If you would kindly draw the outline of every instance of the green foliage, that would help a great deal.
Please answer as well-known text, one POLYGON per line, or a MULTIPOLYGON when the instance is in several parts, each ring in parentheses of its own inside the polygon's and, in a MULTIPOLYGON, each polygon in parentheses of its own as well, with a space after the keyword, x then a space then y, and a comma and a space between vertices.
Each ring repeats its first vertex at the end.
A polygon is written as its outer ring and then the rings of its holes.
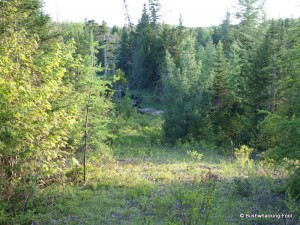
POLYGON ((250 197, 252 194, 252 186, 248 179, 240 178, 235 178, 233 183, 234 187, 233 185, 234 192, 238 195, 242 197, 250 197))
POLYGON ((148 146, 145 155, 151 154, 150 146, 156 145, 160 145, 162 141, 163 134, 162 133, 162 120, 160 116, 147 115, 143 115, 137 114, 135 110, 132 116, 128 118, 123 115, 125 117, 120 117, 115 121, 114 128, 114 132, 116 136, 117 136, 113 142, 114 146, 118 148, 121 148, 121 152, 124 154, 134 155, 136 152, 131 147, 142 147, 137 151, 143 154, 144 148, 141 146, 148 146), (131 152, 126 153, 128 149, 131 152))
POLYGON ((188 157, 197 162, 201 161, 201 160, 203 156, 204 155, 194 150, 187 150, 187 153, 188 157))
POLYGON ((254 149, 252 148, 247 147, 249 146, 244 145, 239 149, 235 148, 234 151, 234 155, 236 159, 238 164, 242 166, 244 166, 251 161, 250 156, 254 149))
POLYGON ((227 138, 232 146, 233 139, 237 136, 238 131, 235 126, 236 117, 236 113, 231 111, 234 104, 233 84, 228 82, 232 81, 231 79, 230 68, 225 56, 222 42, 219 42, 216 48, 216 52, 214 56, 213 64, 211 68, 212 78, 213 78, 211 102, 212 102, 212 118, 213 128, 214 134, 218 137, 216 138, 220 145, 220 143, 228 143, 227 138))
MULTIPOLYGON (((0 110, 1 117, 0 122, 2 127, 0 137, 1 142, 0 152, 1 170, 0 174, 5 181, 5 185, 1 187, 1 193, 11 190, 5 194, 5 198, 9 199, 13 192, 17 190, 19 185, 25 185, 27 180, 34 182, 47 182, 48 179, 52 179, 61 173, 61 168, 64 164, 64 159, 71 149, 68 143, 68 137, 72 129, 72 125, 76 123, 75 119, 78 114, 78 109, 76 105, 71 107, 72 99, 67 97, 73 94, 71 87, 63 83, 63 78, 67 70, 67 65, 76 66, 76 62, 72 57, 72 47, 56 44, 46 52, 39 51, 37 39, 26 35, 26 31, 22 30, 17 31, 7 30, 1 41, 0 66, 1 75, 0 79, 1 111, 0 110)), ((27 198, 24 195, 24 199, 20 198, 20 203, 27 198)))
POLYGON ((125 97, 121 99, 121 101, 117 103, 116 108, 117 111, 120 116, 125 119, 128 119, 135 116, 137 113, 136 109, 131 105, 131 99, 127 96, 125 96, 125 97))
POLYGON ((163 101, 166 106, 164 116, 165 121, 164 126, 165 136, 172 142, 176 142, 176 140, 180 138, 184 139, 188 137, 188 135, 197 135, 200 130, 199 127, 205 124, 201 123, 208 123, 210 121, 200 117, 205 116, 205 109, 198 108, 197 106, 201 104, 202 96, 203 92, 205 92, 205 88, 201 82, 201 63, 196 60, 195 51, 195 39, 191 36, 187 36, 185 40, 182 40, 181 47, 182 50, 179 56, 179 64, 177 67, 169 52, 166 56, 166 73, 163 79, 163 84, 164 88, 163 93, 163 101), (202 121, 197 123, 193 121, 202 121))
POLYGON ((225 57, 226 56, 228 57, 230 53, 230 48, 232 44, 233 40, 232 36, 233 34, 231 22, 231 14, 227 11, 226 15, 220 27, 221 37, 220 36, 220 40, 223 44, 225 57))
MULTIPOLYGON (((149 8, 148 10, 145 3, 144 5, 141 17, 137 25, 135 30, 132 34, 131 50, 132 54, 132 75, 129 82, 131 87, 135 89, 142 89, 149 88, 153 89, 159 87, 160 77, 161 63, 164 59, 166 47, 168 47, 164 45, 164 30, 162 26, 159 22, 160 14, 159 16, 160 4, 158 0, 149 0, 149 8)), ((127 55, 129 54, 127 49, 127 55)), ((125 36, 124 39, 125 42, 125 36)))
POLYGON ((64 174, 69 182, 79 183, 82 182, 83 172, 83 168, 82 166, 79 166, 72 168, 64 174))
POLYGON ((289 167, 290 171, 290 176, 288 184, 288 190, 291 195, 295 200, 295 201, 299 199, 300 197, 300 187, 299 189, 300 182, 300 178, 299 159, 298 162, 296 162, 289 167))
MULTIPOLYGON (((33 30, 39 21, 32 17, 40 7, 39 1, 3 1, 1 9, 1 24, 7 24, 0 34, 1 38, 0 45, 0 123, 1 127, 0 134, 0 199, 4 204, 4 210, 10 215, 25 211, 30 208, 31 200, 38 195, 41 187, 45 187, 54 182, 62 181, 67 160, 77 147, 81 147, 81 140, 83 133, 83 121, 81 113, 85 108, 86 104, 85 100, 90 83, 84 75, 95 71, 88 66, 83 69, 83 61, 76 53, 73 41, 69 41, 65 44, 54 38, 45 45, 42 39, 50 33, 46 24, 37 31, 33 30), (6 11, 14 11, 15 17, 14 25, 7 14, 2 14, 6 11)), ((91 99, 89 103, 92 110, 89 130, 90 134, 89 139, 91 148, 95 151, 99 149, 104 150, 96 156, 108 154, 107 148, 105 149, 99 143, 103 144, 110 135, 107 126, 111 105, 108 98, 103 97, 107 91, 107 85, 111 83, 107 80, 94 77, 91 99)))
MULTIPOLYGON (((299 198, 299 191, 298 194, 297 192, 298 196, 294 197, 295 195, 295 193, 292 193, 288 192, 288 196, 286 200, 285 201, 285 202, 287 206, 290 211, 291 212, 296 214, 300 212, 300 207, 298 203, 297 205, 297 199, 299 198)), ((297 187, 295 186, 300 184, 298 183, 296 183, 291 186, 295 187, 297 187)), ((297 177, 298 181, 299 182, 299 176, 298 178, 297 177)), ((295 182, 297 182, 296 179, 295 182)), ((298 173, 299 175, 299 170, 298 173)))
POLYGON ((121 69, 125 73, 125 77, 129 80, 131 79, 132 65, 131 66, 132 61, 131 42, 131 36, 129 30, 129 29, 124 26, 122 30, 121 40, 120 41, 120 45, 118 49, 118 54, 117 58, 118 62, 117 63, 117 67, 121 69))
POLYGON ((235 148, 234 151, 234 155, 238 160, 242 161, 246 161, 250 159, 250 156, 254 149, 252 148, 247 147, 249 146, 244 145, 239 149, 235 148))
POLYGON ((0 11, 0 35, 10 30, 20 30, 25 29, 27 32, 27 36, 32 36, 38 35, 40 42, 40 47, 43 48, 47 46, 47 45, 51 46, 57 37, 57 33, 53 32, 53 29, 50 33, 51 21, 49 16, 45 14, 40 10, 42 7, 42 1, 38 0, 2 0, 0 3, 1 4, 0 11))
POLYGON ((178 222, 178 220, 180 224, 207 224, 210 220, 211 213, 213 209, 213 205, 215 200, 215 190, 216 186, 212 183, 213 184, 209 184, 205 193, 203 189, 200 189, 195 186, 193 191, 187 190, 183 187, 179 187, 175 188, 174 193, 175 198, 178 205, 177 210, 173 213, 175 214, 171 221, 174 222, 178 222))
POLYGON ((299 193, 299 187, 298 183, 299 177, 299 160, 300 156, 299 151, 299 138, 300 132, 299 128, 300 124, 300 120, 294 117, 290 119, 285 117, 285 118, 277 115, 269 114, 265 121, 262 124, 262 128, 263 140, 268 140, 265 142, 268 149, 267 154, 270 158, 274 159, 278 162, 282 162, 283 159, 288 159, 286 163, 291 175, 289 186, 296 198, 299 193))

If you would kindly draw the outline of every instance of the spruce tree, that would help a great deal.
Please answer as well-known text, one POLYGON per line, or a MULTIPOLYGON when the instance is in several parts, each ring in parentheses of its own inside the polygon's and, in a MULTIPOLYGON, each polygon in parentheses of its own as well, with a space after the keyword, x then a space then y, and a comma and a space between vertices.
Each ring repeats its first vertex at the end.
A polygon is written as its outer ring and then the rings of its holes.
MULTIPOLYGON (((158 25, 158 21, 153 19, 153 7, 156 9, 156 1, 153 1, 149 7, 152 7, 150 10, 150 15, 145 4, 144 6, 142 16, 137 25, 136 30, 133 36, 132 49, 133 50, 132 61, 133 68, 131 81, 134 88, 151 88, 155 87, 157 83, 160 78, 159 67, 163 59, 165 54, 163 44, 163 38, 159 35, 162 30, 158 25)), ((155 9, 154 11, 156 14, 157 12, 155 9)))
POLYGON ((220 33, 221 35, 220 40, 222 41, 223 45, 224 52, 226 57, 228 58, 230 53, 230 47, 233 41, 233 37, 231 23, 231 14, 227 11, 225 18, 222 22, 220 26, 220 33))
POLYGON ((277 112, 277 106, 279 103, 278 94, 279 96, 278 84, 279 80, 283 79, 283 75, 284 76, 280 62, 285 51, 286 42, 285 33, 282 20, 276 21, 272 20, 269 28, 265 36, 263 43, 257 52, 257 56, 254 65, 253 63, 254 71, 250 78, 251 91, 254 110, 267 110, 273 113, 277 112))
POLYGON ((159 12, 160 10, 161 5, 160 4, 159 0, 149 0, 149 4, 150 18, 152 28, 154 31, 154 33, 156 33, 160 18, 159 12))
POLYGON ((216 53, 214 59, 214 63, 212 68, 213 80, 213 88, 213 105, 214 107, 217 111, 227 106, 228 104, 229 98, 229 94, 228 81, 229 71, 225 56, 224 55, 222 42, 219 42, 216 49, 216 53))
MULTIPOLYGON (((287 24, 280 21, 278 23, 274 21, 272 26, 270 28, 265 41, 266 42, 268 36, 275 38, 270 44, 270 54, 268 58, 269 66, 265 67, 267 73, 269 71, 269 85, 272 85, 274 72, 277 76, 277 80, 276 85, 277 91, 275 112, 272 112, 272 108, 269 108, 271 112, 267 113, 260 125, 261 139, 260 138, 262 149, 268 149, 267 154, 269 157, 280 163, 284 162, 290 173, 290 178, 288 182, 288 191, 295 199, 299 199, 300 193, 300 175, 299 164, 300 156, 299 147, 300 143, 299 139, 300 129, 300 75, 299 69, 300 49, 300 44, 299 40, 300 34, 300 24, 298 19, 297 24, 286 26, 287 24), (282 27, 288 28, 287 35, 286 44, 280 47, 280 43, 286 43, 282 40, 286 39, 280 37, 282 33, 282 27), (271 61, 276 58, 275 62, 271 61)), ((270 97, 272 101, 272 94, 270 97)))
POLYGON ((132 60, 131 41, 132 41, 130 32, 128 28, 124 26, 122 30, 121 38, 119 47, 117 51, 117 67, 121 69, 125 74, 126 79, 129 80, 131 79, 132 67, 132 60))
POLYGON ((152 36, 152 30, 150 26, 150 18, 145 4, 144 6, 142 16, 137 25, 136 30, 133 36, 132 51, 133 51, 132 60, 133 65, 132 78, 131 82, 134 88, 144 88, 149 86, 151 75, 151 69, 149 66, 151 51, 150 47, 150 43, 152 36))
POLYGON ((240 66, 240 71, 239 80, 236 92, 237 98, 241 101, 237 102, 239 104, 234 107, 239 109, 241 119, 241 123, 243 128, 240 132, 237 137, 237 142, 242 143, 249 143, 255 133, 255 119, 253 118, 252 111, 250 104, 252 97, 250 93, 250 89, 251 83, 250 78, 253 72, 253 65, 255 57, 255 53, 260 45, 261 43, 261 38, 262 34, 260 33, 259 26, 261 22, 261 11, 263 10, 260 6, 260 0, 238 0, 238 5, 236 14, 236 18, 241 20, 240 21, 237 27, 234 31, 234 35, 235 41, 238 47, 237 49, 238 51, 240 66))
POLYGON ((203 83, 201 83, 201 63, 196 60, 195 45, 195 40, 191 35, 185 37, 180 46, 181 51, 179 55, 179 63, 177 67, 169 52, 166 56, 166 73, 163 77, 163 101, 166 107, 164 116, 165 120, 164 127, 165 134, 168 139, 173 142, 179 138, 187 140, 195 138, 203 138, 207 133, 204 128, 205 126, 209 129, 209 121, 206 116, 207 112, 205 107, 200 107, 205 105, 205 98, 204 94, 207 90, 203 83))
POLYGON ((225 145, 225 143, 228 143, 228 137, 230 140, 229 144, 231 144, 236 135, 235 131, 233 129, 232 124, 232 120, 235 119, 234 114, 232 114, 231 109, 233 101, 233 97, 231 93, 229 81, 230 70, 229 69, 229 65, 226 60, 223 47, 222 42, 219 42, 216 48, 216 52, 214 58, 214 62, 212 68, 212 75, 213 79, 212 90, 212 95, 211 99, 212 103, 212 115, 211 115, 213 126, 214 133, 219 145, 225 145))

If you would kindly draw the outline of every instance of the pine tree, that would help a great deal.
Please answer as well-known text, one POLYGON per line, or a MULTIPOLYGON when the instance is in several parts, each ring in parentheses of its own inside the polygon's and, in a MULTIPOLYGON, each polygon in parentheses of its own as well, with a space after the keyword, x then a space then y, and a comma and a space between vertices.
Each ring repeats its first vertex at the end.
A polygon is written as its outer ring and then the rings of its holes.
POLYGON ((210 122, 206 117, 206 112, 204 107, 201 107, 201 103, 205 104, 204 94, 206 90, 201 81, 201 63, 196 60, 195 45, 195 41, 193 37, 187 36, 180 45, 181 51, 179 55, 179 64, 177 67, 169 52, 166 56, 166 73, 163 77, 163 101, 166 106, 164 116, 165 120, 164 127, 166 137, 171 141, 175 141, 179 138, 184 139, 192 139, 201 137, 202 139, 207 132, 202 128, 210 122))
POLYGON ((280 64, 282 54, 285 52, 286 41, 284 28, 283 25, 283 21, 279 21, 275 22, 273 19, 265 36, 263 43, 258 51, 256 59, 254 65, 254 71, 250 78, 251 91, 254 110, 267 110, 275 113, 277 109, 277 105, 279 104, 278 93, 279 95, 278 84, 279 80, 283 79, 282 67, 280 64))
POLYGON ((209 36, 209 38, 204 48, 201 45, 197 52, 197 57, 202 63, 202 82, 207 83, 208 87, 212 83, 211 70, 213 65, 214 55, 216 50, 212 40, 209 36))
POLYGON ((47 48, 47 45, 53 44, 56 40, 59 34, 54 29, 50 29, 51 25, 51 20, 50 16, 44 13, 41 9, 43 4, 41 0, 2 0, 0 3, 0 34, 3 33, 7 30, 12 29, 16 31, 21 29, 25 29, 28 32, 27 35, 30 36, 38 35, 40 41, 40 47, 47 48))
POLYGON ((261 43, 261 38, 262 34, 260 33, 259 26, 261 22, 261 18, 260 16, 263 9, 260 5, 260 0, 238 0, 238 5, 236 14, 236 18, 241 20, 237 27, 234 31, 234 37, 238 52, 240 67, 240 74, 238 80, 238 85, 235 93, 235 97, 240 101, 237 101, 234 108, 239 110, 240 119, 241 118, 239 127, 244 128, 239 131, 239 133, 237 136, 237 142, 245 143, 249 143, 256 131, 254 119, 252 114, 252 110, 250 104, 252 97, 250 93, 250 89, 251 83, 250 78, 253 72, 253 65, 255 57, 255 53, 257 50, 261 43))
POLYGON ((150 41, 152 37, 152 30, 150 26, 150 20, 146 5, 144 5, 142 16, 137 25, 136 30, 133 36, 133 44, 132 42, 133 49, 132 47, 133 54, 132 58, 133 62, 132 80, 131 80, 133 87, 137 88, 148 87, 151 77, 151 69, 149 66, 151 52, 150 45, 150 41))
POLYGON ((264 149, 264 143, 260 143, 259 138, 260 134, 259 127, 259 123, 264 120, 267 114, 267 111, 275 113, 280 102, 280 98, 279 81, 285 76, 283 70, 281 63, 283 52, 284 54, 286 43, 285 36, 285 32, 283 28, 283 24, 280 20, 276 22, 273 20, 264 38, 263 42, 257 51, 256 56, 253 62, 250 76, 248 78, 249 95, 247 102, 249 107, 247 111, 247 115, 251 120, 248 126, 252 131, 252 139, 257 141, 251 143, 258 145, 256 147, 260 149, 264 149))
POLYGON ((235 113, 232 112, 233 99, 232 92, 229 81, 230 71, 229 65, 225 57, 224 51, 223 47, 222 42, 219 42, 216 48, 216 51, 212 68, 212 75, 213 79, 212 90, 212 95, 211 99, 212 103, 212 114, 211 116, 213 125, 214 135, 215 135, 219 145, 224 145, 227 143, 232 145, 235 137, 236 137, 236 131, 234 128, 233 124, 236 117, 235 113), (228 143, 228 139, 231 141, 228 143))
POLYGON ((178 68, 180 62, 179 57, 181 49, 180 50, 181 43, 183 39, 184 33, 184 27, 179 26, 176 28, 172 26, 167 25, 163 25, 162 27, 162 31, 160 35, 163 42, 163 49, 169 53, 175 64, 178 68))
POLYGON ((159 0, 149 0, 149 4, 150 18, 152 29, 153 29, 155 34, 156 34, 157 28, 159 23, 160 17, 159 13, 161 5, 160 4, 159 0))
POLYGON ((105 21, 103 21, 99 28, 99 45, 101 46, 101 50, 100 48, 99 51, 97 55, 98 60, 104 68, 104 74, 107 75, 108 69, 108 48, 108 29, 107 25, 105 21))
POLYGON ((98 72, 98 75, 102 74, 103 75, 110 75, 112 76, 115 72, 115 66, 117 59, 116 54, 115 54, 117 50, 116 46, 119 41, 119 36, 117 32, 113 32, 107 25, 105 21, 103 21, 102 24, 95 28, 95 41, 98 42, 98 47, 97 45, 96 52, 97 64, 101 64, 101 66, 105 69, 101 72, 98 72))
POLYGON ((134 87, 139 88, 152 88, 156 86, 157 82, 160 78, 159 71, 159 66, 164 56, 163 40, 160 36, 161 28, 160 30, 157 23, 153 28, 153 19, 146 9, 146 5, 144 5, 142 16, 136 28, 136 30, 133 36, 133 42, 132 44, 133 48, 132 67, 133 65, 132 78, 132 82, 134 87))
POLYGON ((233 37, 231 25, 231 14, 227 11, 225 19, 223 20, 221 25, 220 26, 220 30, 221 36, 220 40, 221 40, 223 44, 223 48, 225 53, 225 55, 228 59, 230 51, 230 47, 233 41, 233 37))
MULTIPOLYGON (((246 84, 251 71, 251 64, 253 63, 254 57, 255 52, 259 45, 260 38, 262 34, 258 30, 257 28, 259 24, 260 20, 259 16, 260 14, 260 9, 258 5, 259 0, 238 0, 238 10, 236 14, 236 17, 241 20, 238 26, 238 30, 236 30, 236 40, 240 47, 240 56, 242 61, 241 74, 242 79, 244 79, 244 83, 246 84)), ((245 88, 242 92, 246 92, 245 88)))
MULTIPOLYGON (((276 22, 274 20, 265 38, 264 47, 268 42, 270 51, 266 60, 269 64, 265 68, 265 72, 269 72, 269 86, 272 87, 274 79, 274 74, 276 74, 276 80, 277 96, 275 112, 270 112, 266 115, 260 125, 261 138, 259 143, 263 149, 268 149, 267 155, 276 161, 285 164, 290 173, 290 178, 288 182, 288 191, 295 199, 299 199, 300 193, 300 175, 299 164, 300 154, 299 150, 300 140, 299 142, 300 126, 300 74, 299 70, 300 48, 300 44, 299 40, 300 34, 300 25, 299 21, 291 26, 286 24, 281 21, 276 22), (286 42, 285 41, 285 32, 282 32, 282 28, 288 28, 286 42), (276 58, 275 62, 271 61, 276 58), (284 43, 284 45, 280 47, 284 43)), ((269 95, 271 101, 273 96, 269 95)), ((270 92, 272 95, 272 89, 271 87, 270 92)))
POLYGON ((120 44, 120 45, 118 49, 117 63, 117 67, 121 69, 125 74, 126 79, 129 80, 131 79, 132 67, 132 60, 131 41, 132 41, 131 38, 130 32, 127 27, 123 26, 120 44))
POLYGON ((232 97, 233 95, 234 100, 237 104, 241 102, 242 100, 239 95, 238 91, 238 87, 241 86, 241 77, 240 77, 242 62, 241 64, 240 52, 240 48, 237 43, 236 41, 233 41, 230 47, 228 59, 229 67, 229 82, 231 93, 232 97))
POLYGON ((174 142, 180 138, 184 138, 187 133, 185 127, 186 127, 184 113, 184 102, 182 98, 182 92, 181 87, 179 83, 178 77, 180 73, 179 69, 176 66, 172 59, 170 54, 167 51, 166 58, 166 73, 163 77, 163 94, 162 98, 164 103, 167 104, 165 109, 164 118, 165 119, 164 126, 164 132, 166 137, 172 142, 174 142))
POLYGON ((227 63, 224 55, 222 42, 219 42, 216 49, 216 53, 214 59, 214 63, 212 68, 213 78, 213 93, 214 91, 213 98, 213 105, 214 107, 217 111, 227 106, 228 104, 229 98, 229 94, 228 81, 229 71, 227 63))

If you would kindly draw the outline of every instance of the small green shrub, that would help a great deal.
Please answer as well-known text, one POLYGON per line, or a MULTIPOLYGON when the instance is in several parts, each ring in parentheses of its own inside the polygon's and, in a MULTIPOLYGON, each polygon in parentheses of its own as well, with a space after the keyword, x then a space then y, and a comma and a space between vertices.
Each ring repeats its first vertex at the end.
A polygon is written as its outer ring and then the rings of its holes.
POLYGON ((252 194, 253 188, 251 184, 248 179, 237 177, 239 178, 234 178, 233 183, 233 189, 236 194, 242 197, 250 197, 252 194))
POLYGON ((235 148, 234 151, 234 155, 238 162, 241 166, 245 166, 250 160, 250 156, 254 149, 252 148, 247 147, 249 146, 244 145, 239 149, 235 148))
POLYGON ((127 96, 125 96, 125 97, 121 99, 121 101, 116 104, 116 109, 119 115, 126 119, 133 117, 137 115, 137 111, 136 110, 131 104, 131 99, 127 96))
POLYGON ((74 183, 82 182, 83 178, 83 168, 81 165, 80 167, 76 167, 72 168, 71 169, 67 171, 65 175, 68 181, 71 182, 76 182, 74 183))
POLYGON ((187 186, 179 186, 174 189, 174 196, 177 203, 175 208, 173 208, 174 214, 172 222, 176 221, 180 224, 204 224, 204 225, 208 224, 212 212, 214 208, 213 207, 215 203, 216 189, 216 184, 211 181, 205 189, 198 187, 198 184, 189 187, 187 186))
POLYGON ((128 188, 127 197, 130 199, 134 199, 139 198, 141 197, 150 195, 153 189, 149 185, 140 183, 140 184, 137 185, 129 189, 128 188))
POLYGON ((297 199, 300 197, 299 195, 295 197, 294 198, 294 193, 291 194, 291 190, 288 190, 287 195, 287 197, 285 201, 284 201, 286 205, 291 213, 298 214, 300 217, 299 211, 300 213, 300 206, 298 201, 297 203, 297 199))
POLYGON ((197 162, 201 161, 202 157, 203 159, 203 154, 200 153, 195 150, 187 150, 187 154, 188 158, 190 158, 192 161, 197 162))

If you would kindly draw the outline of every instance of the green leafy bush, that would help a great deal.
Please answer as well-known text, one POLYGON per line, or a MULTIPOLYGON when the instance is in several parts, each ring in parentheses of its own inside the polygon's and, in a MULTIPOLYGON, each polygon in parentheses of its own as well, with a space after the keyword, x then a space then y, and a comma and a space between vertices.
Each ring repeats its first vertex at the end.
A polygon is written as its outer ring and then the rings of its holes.
POLYGON ((187 156, 194 161, 197 162, 201 161, 201 160, 203 156, 204 155, 200 153, 195 150, 187 150, 187 156))
POLYGON ((250 156, 254 149, 252 148, 247 147, 249 146, 244 145, 239 149, 235 148, 234 151, 234 155, 239 165, 240 164, 241 166, 245 166, 250 160, 250 156))
POLYGON ((267 118, 261 123, 262 129, 262 135, 264 140, 268 139, 267 145, 268 149, 265 155, 270 158, 275 160, 275 162, 280 163, 285 163, 286 167, 290 172, 290 179, 288 183, 289 190, 290 190, 294 197, 299 198, 300 191, 300 187, 299 183, 300 177, 299 173, 300 169, 300 153, 299 149, 300 143, 300 119, 294 116, 290 118, 271 114, 269 114, 267 118))

